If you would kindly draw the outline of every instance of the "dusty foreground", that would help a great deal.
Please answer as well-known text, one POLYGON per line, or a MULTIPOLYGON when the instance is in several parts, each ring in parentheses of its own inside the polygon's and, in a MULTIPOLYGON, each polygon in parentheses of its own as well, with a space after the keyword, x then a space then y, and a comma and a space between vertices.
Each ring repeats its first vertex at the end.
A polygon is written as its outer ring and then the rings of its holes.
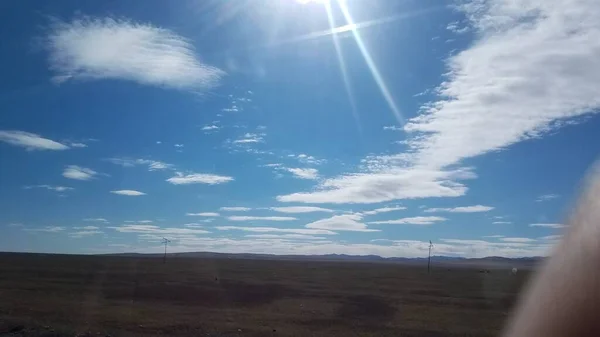
POLYGON ((516 276, 510 274, 508 269, 491 269, 491 273, 482 273, 479 269, 435 266, 430 276, 425 267, 381 263, 325 262, 174 258, 163 264, 161 259, 149 258, 15 254, 0 254, 0 336, 158 336, 493 336, 499 335, 528 273, 521 270, 516 276))

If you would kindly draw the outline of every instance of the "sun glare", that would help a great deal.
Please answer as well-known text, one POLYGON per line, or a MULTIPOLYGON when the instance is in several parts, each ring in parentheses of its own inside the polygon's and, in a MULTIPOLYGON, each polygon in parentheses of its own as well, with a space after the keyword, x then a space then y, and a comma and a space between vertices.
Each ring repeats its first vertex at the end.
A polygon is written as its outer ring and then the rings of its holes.
POLYGON ((329 1, 330 0, 297 0, 295 1, 301 4, 307 4, 312 3, 323 4, 329 1))

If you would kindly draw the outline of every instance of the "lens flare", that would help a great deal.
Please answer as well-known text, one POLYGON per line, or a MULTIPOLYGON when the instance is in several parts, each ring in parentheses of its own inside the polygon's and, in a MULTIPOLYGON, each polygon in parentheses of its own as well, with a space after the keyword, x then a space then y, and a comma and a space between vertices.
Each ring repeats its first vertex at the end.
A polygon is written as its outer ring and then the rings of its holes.
POLYGON ((376 82, 381 92, 394 115, 400 125, 404 125, 404 119, 382 77, 376 65, 366 47, 354 21, 349 11, 345 0, 337 0, 339 6, 345 19, 350 27, 350 29, 365 61, 370 70, 372 75, 376 82))
POLYGON ((344 84, 347 95, 351 105, 353 117, 354 117, 359 133, 363 133, 360 125, 360 121, 356 106, 347 72, 345 61, 343 57, 337 34, 343 32, 350 30, 352 28, 344 28, 349 26, 347 25, 339 28, 335 28, 335 20, 333 16, 332 11, 331 4, 326 1, 325 6, 329 23, 331 30, 330 30, 334 44, 337 56, 341 74, 342 74, 344 84))

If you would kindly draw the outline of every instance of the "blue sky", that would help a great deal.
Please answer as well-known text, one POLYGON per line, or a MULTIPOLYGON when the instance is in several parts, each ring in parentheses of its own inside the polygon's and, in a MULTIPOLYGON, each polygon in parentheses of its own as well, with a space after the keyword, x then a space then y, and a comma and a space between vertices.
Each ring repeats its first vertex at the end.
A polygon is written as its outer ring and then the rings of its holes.
POLYGON ((171 238, 171 251, 207 251, 288 254, 375 254, 385 256, 424 256, 430 239, 437 255, 479 256, 527 256, 547 254, 563 232, 563 223, 585 174, 597 156, 594 140, 600 125, 594 114, 600 105, 596 87, 600 80, 600 10, 592 0, 547 1, 465 0, 454 2, 404 0, 348 1, 255 0, 249 1, 188 0, 177 2, 92 2, 70 1, 43 3, 28 1, 0 5, 7 19, 1 22, 0 71, 5 79, 0 85, 0 250, 68 253, 159 252, 161 237, 171 238))

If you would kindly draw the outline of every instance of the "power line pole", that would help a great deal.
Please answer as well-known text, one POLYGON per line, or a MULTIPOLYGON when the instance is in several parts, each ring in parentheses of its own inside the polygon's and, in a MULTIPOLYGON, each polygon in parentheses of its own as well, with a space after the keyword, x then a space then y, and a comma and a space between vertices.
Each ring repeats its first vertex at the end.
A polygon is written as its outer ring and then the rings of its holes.
POLYGON ((165 248, 164 253, 163 264, 167 263, 166 262, 167 252, 167 244, 171 241, 163 237, 162 242, 164 244, 165 248))
POLYGON ((430 273, 431 257, 431 253, 433 246, 432 242, 430 241, 429 241, 430 243, 429 248, 428 265, 428 274, 430 273))

